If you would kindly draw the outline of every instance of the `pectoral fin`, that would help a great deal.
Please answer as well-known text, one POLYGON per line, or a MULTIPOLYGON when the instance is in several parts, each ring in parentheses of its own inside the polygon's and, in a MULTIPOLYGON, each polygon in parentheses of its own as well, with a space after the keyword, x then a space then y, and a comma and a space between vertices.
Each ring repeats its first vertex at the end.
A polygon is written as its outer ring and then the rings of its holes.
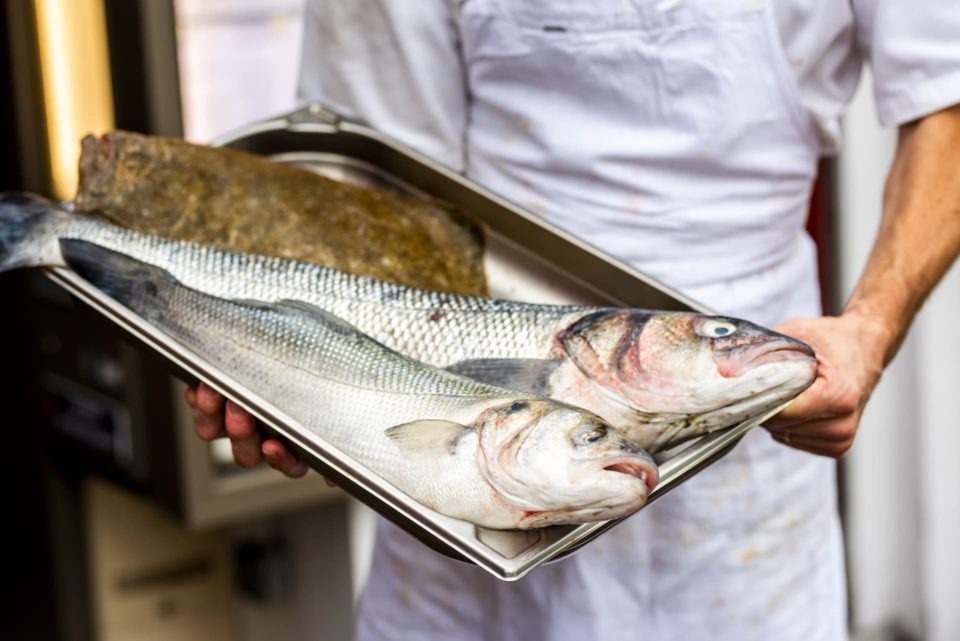
POLYGON ((473 428, 451 421, 426 419, 394 426, 386 430, 385 434, 403 449, 417 455, 425 455, 446 456, 455 453, 457 445, 461 437, 473 428))
POLYGON ((560 359, 472 359, 458 362, 446 368, 450 372, 488 384, 538 395, 548 395, 548 383, 550 376, 561 363, 560 359))

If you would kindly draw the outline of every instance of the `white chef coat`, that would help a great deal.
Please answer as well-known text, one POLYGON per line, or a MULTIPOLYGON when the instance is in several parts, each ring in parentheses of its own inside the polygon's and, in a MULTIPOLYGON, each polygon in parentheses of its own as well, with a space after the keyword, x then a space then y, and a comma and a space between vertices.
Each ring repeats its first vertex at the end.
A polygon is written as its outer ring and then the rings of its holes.
MULTIPOLYGON (((724 313, 772 325, 791 316, 818 314, 813 247, 802 229, 817 157, 835 147, 838 116, 853 90, 865 58, 874 66, 878 108, 883 121, 896 124, 959 101, 957 36, 960 18, 936 0, 775 1, 772 8, 755 0, 421 0, 317 0, 308 5, 301 97, 319 100, 348 115, 359 117, 724 313)), ((440 557, 388 524, 381 525, 359 622, 360 639, 729 639, 824 640, 845 638, 845 595, 833 462, 774 444, 763 431, 755 431, 723 460, 567 560, 539 569, 518 584, 501 584, 478 569, 440 557)))
MULTIPOLYGON (((459 35, 455 27, 455 7, 463 0, 353 0, 346 2, 307 0, 306 30, 299 91, 301 98, 321 100, 341 113, 361 118, 454 168, 464 169, 463 137, 468 116, 465 81, 458 53, 459 35)), ((864 63, 871 65, 878 114, 883 125, 899 125, 960 101, 960 69, 957 64, 960 15, 955 2, 939 0, 770 0, 784 52, 793 72, 803 107, 820 131, 822 152, 834 152, 840 137, 839 117, 855 91, 864 63)), ((683 0, 623 0, 623 4, 673 6, 683 0)))

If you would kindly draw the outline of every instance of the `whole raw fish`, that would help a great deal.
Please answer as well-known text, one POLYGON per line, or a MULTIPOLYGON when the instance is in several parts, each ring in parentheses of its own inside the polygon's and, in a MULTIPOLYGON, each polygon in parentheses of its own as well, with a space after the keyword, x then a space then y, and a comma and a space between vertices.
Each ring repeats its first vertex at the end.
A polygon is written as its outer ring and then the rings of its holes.
POLYGON ((227 301, 184 287, 167 272, 86 241, 66 239, 60 242, 66 263, 87 280, 277 408, 414 499, 440 513, 488 528, 525 529, 557 524, 576 524, 625 516, 642 506, 658 477, 651 457, 591 413, 564 404, 488 385, 419 363, 378 343, 331 314, 303 302, 253 303, 227 301))
POLYGON ((339 316, 382 343, 415 359, 500 386, 553 398, 590 410, 623 430, 652 453, 699 434, 731 426, 789 401, 814 381, 818 365, 811 349, 804 343, 741 320, 690 313, 668 313, 643 310, 531 304, 433 292, 387 283, 297 261, 228 252, 125 230, 99 220, 70 213, 52 203, 11 198, 0 204, 0 269, 23 265, 61 265, 57 238, 84 239, 165 269, 188 286, 219 297, 273 301, 287 299, 307 301, 339 316))

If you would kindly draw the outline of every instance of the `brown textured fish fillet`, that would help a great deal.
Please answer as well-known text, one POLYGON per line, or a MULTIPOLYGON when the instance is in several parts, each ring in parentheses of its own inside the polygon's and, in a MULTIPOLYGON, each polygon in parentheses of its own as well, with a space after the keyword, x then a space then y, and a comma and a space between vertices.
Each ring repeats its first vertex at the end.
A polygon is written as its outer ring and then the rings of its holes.
POLYGON ((119 225, 139 231, 207 244, 223 249, 298 259, 409 286, 475 295, 487 294, 482 262, 484 236, 478 227, 451 209, 406 196, 341 183, 288 164, 274 162, 240 151, 191 144, 183 141, 117 131, 99 137, 88 136, 83 140, 76 207, 83 212, 99 213, 119 225))

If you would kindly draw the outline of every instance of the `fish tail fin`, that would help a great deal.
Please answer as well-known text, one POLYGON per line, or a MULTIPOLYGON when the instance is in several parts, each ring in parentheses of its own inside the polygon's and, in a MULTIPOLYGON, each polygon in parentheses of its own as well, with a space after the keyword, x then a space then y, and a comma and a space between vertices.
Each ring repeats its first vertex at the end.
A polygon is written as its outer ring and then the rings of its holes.
POLYGON ((129 307, 150 310, 162 313, 166 305, 160 293, 162 286, 177 283, 173 276, 161 268, 143 262, 126 255, 83 240, 66 238, 59 241, 61 253, 66 264, 80 276, 111 297, 129 307), (142 305, 143 301, 148 298, 152 301, 152 305, 142 305))
POLYGON ((57 241, 60 230, 66 226, 72 218, 72 214, 54 202, 35 195, 15 192, 0 193, 0 272, 23 267, 48 266, 62 266, 63 262, 61 258, 57 241))

